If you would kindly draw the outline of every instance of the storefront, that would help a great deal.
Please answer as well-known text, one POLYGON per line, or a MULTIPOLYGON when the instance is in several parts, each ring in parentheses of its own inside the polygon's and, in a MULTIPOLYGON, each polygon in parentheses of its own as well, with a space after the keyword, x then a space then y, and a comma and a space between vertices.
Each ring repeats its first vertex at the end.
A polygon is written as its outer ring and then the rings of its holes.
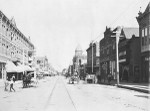
POLYGON ((6 76, 6 72, 5 74, 6 70, 5 66, 6 64, 6 59, 1 57, 0 55, 0 80, 4 79, 6 76))
POLYGON ((4 79, 4 78, 5 74, 4 76, 5 67, 5 63, 4 62, 0 62, 0 79, 4 79))
POLYGON ((149 82, 149 72, 150 74, 149 69, 149 67, 150 59, 148 51, 147 53, 145 52, 146 53, 142 53, 141 60, 141 75, 140 79, 141 77, 141 82, 149 82))

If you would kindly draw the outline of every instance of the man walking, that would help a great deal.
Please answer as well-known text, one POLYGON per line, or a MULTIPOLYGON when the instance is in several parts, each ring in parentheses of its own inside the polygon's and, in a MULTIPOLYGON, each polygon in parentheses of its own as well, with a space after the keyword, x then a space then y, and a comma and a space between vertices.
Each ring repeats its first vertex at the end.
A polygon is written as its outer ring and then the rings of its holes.
POLYGON ((5 89, 3 90, 7 91, 7 88, 9 84, 8 80, 8 76, 4 82, 5 86, 5 89))
POLYGON ((15 89, 13 87, 14 81, 13 80, 13 76, 10 80, 10 92, 12 92, 11 88, 12 89, 14 90, 15 93, 15 89))

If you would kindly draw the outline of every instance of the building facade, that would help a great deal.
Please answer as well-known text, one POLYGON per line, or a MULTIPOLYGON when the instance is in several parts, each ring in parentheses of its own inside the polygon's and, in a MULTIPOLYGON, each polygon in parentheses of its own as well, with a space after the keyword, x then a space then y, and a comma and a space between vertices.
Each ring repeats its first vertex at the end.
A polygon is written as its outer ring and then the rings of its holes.
POLYGON ((139 29, 137 28, 122 28, 121 35, 118 46, 119 54, 118 52, 119 60, 119 77, 120 81, 133 82, 139 82, 140 76, 140 62, 139 57, 140 59, 140 46, 139 29))
POLYGON ((85 76, 85 66, 87 62, 86 59, 87 61, 87 57, 84 53, 83 55, 83 52, 80 45, 79 44, 75 50, 75 54, 72 61, 73 61, 73 73, 76 71, 80 76, 81 78, 85 76))
POLYGON ((87 73, 92 74, 99 75, 100 74, 99 69, 99 54, 100 56, 99 51, 99 42, 93 42, 95 43, 91 42, 88 49, 86 50, 87 52, 87 73))
POLYGON ((138 15, 137 19, 139 26, 139 34, 141 42, 141 68, 140 66, 141 70, 141 74, 140 81, 143 82, 149 82, 150 80, 150 1, 147 7, 143 13, 141 12, 139 12, 139 17, 138 15))
POLYGON ((110 74, 113 80, 117 81, 116 66, 117 66, 116 59, 116 31, 119 30, 120 30, 119 41, 118 45, 118 49, 119 75, 119 80, 122 81, 139 82, 140 74, 140 60, 139 62, 140 54, 140 44, 139 33, 138 28, 133 28, 119 27, 114 28, 116 29, 107 28, 106 26, 106 30, 104 33, 104 37, 100 42, 100 48, 101 46, 100 53, 100 62, 101 78, 102 82, 107 82, 108 80, 108 75, 110 74))
POLYGON ((30 39, 25 36, 17 27, 15 21, 15 20, 13 17, 10 21, 0 10, 0 78, 1 80, 4 76, 4 71, 6 71, 5 64, 6 66, 7 61, 11 61, 14 62, 18 61, 24 64, 28 65, 29 52, 34 52, 34 46, 31 42, 30 39))
MULTIPOLYGON (((44 74, 45 71, 49 71, 49 65, 48 60, 46 56, 42 57, 35 57, 34 61, 34 65, 36 69, 36 73, 39 74, 44 74)), ((52 69, 52 68, 51 67, 51 69, 52 69)))
POLYGON ((101 80, 99 81, 104 82, 108 81, 107 80, 108 74, 111 74, 112 75, 112 79, 116 79, 117 77, 115 71, 116 67, 115 69, 116 65, 116 37, 111 35, 115 35, 113 33, 113 30, 110 28, 105 27, 107 28, 106 29, 104 33, 104 37, 101 41, 100 39, 100 67, 99 65, 100 69, 100 78, 101 80))

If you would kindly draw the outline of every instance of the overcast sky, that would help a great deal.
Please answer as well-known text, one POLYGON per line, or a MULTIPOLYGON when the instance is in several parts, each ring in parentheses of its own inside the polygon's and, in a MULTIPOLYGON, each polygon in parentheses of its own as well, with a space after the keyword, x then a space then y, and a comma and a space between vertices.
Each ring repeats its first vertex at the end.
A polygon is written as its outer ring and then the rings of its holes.
POLYGON ((87 49, 91 40, 95 40, 99 41, 103 37, 103 33, 105 30, 106 26, 111 27, 115 27, 119 25, 126 27, 139 27, 135 17, 137 16, 141 6, 141 11, 144 11, 148 4, 149 0, 0 0, 0 10, 10 19, 14 16, 17 26, 20 30, 26 37, 30 36, 31 42, 35 45, 36 49, 36 56, 47 56, 52 66, 56 69, 61 70, 66 67, 70 64, 74 54, 75 49, 79 43, 82 48, 84 52, 87 49))

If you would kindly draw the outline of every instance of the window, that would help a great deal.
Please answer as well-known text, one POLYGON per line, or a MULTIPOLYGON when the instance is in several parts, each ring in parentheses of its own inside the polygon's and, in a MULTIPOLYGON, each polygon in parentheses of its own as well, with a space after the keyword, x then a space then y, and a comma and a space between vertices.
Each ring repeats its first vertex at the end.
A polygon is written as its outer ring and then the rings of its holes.
POLYGON ((149 37, 150 35, 150 24, 149 26, 149 37))
POLYGON ((115 42, 113 45, 113 51, 115 48, 115 42))
POLYGON ((109 54, 109 46, 107 49, 107 54, 109 54))
POLYGON ((147 36, 147 26, 145 29, 145 36, 147 36))
POLYGON ((142 29, 142 37, 144 37, 144 29, 142 29))
POLYGON ((142 41, 142 46, 144 46, 144 29, 142 29, 142 39, 141 37, 142 41))
POLYGON ((148 34, 149 43, 150 45, 150 25, 149 27, 149 36, 148 34))

